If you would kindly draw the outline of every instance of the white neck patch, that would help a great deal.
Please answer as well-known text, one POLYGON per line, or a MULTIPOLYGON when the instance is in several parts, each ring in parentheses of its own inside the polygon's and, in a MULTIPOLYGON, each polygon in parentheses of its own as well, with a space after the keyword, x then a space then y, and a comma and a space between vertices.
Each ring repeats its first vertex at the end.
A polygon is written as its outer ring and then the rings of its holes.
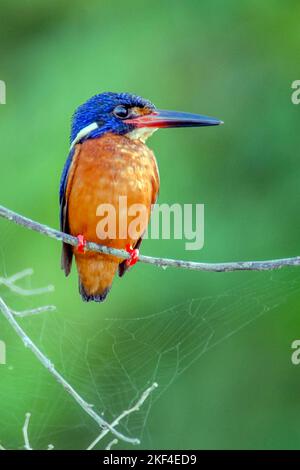
POLYGON ((80 130, 71 144, 70 150, 72 150, 75 145, 82 139, 87 136, 90 132, 99 128, 98 124, 95 122, 87 126, 80 130))
POLYGON ((145 143, 148 138, 157 130, 157 128, 153 128, 141 127, 142 128, 137 128, 130 132, 126 134, 127 137, 133 140, 139 140, 144 143, 145 143))
MULTIPOLYGON (((150 128, 145 127, 141 128, 138 128, 124 135, 133 140, 139 140, 144 143, 145 143, 148 138, 158 129, 156 128, 150 128)), ((99 128, 98 124, 95 122, 80 130, 72 142, 70 148, 70 150, 72 150, 76 144, 86 137, 93 131, 99 128)))

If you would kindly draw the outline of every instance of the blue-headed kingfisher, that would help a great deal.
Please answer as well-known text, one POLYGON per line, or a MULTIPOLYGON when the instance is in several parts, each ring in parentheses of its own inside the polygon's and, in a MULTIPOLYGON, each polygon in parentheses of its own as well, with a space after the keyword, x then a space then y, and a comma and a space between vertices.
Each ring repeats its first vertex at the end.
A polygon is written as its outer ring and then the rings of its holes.
MULTIPOLYGON (((156 201, 159 189, 159 174, 154 154, 145 144, 146 139, 157 129, 162 128, 209 126, 222 124, 218 119, 196 114, 159 110, 149 101, 133 94, 105 92, 94 96, 78 107, 73 116, 71 128, 71 148, 63 170, 60 186, 60 223, 62 231, 77 237, 81 244, 76 248, 64 243, 62 250, 62 267, 67 276, 70 272, 74 254, 79 276, 79 290, 83 300, 100 302, 105 300, 117 271, 121 277, 129 266, 136 261, 145 226, 132 238, 128 232, 123 238, 117 236, 100 241, 96 229, 99 220, 97 209, 100 204, 111 204, 118 214, 120 196, 127 196, 127 205, 142 204, 147 208, 146 224, 149 222, 152 206, 156 201), (131 254, 131 262, 110 255, 82 250, 85 240, 120 249, 127 249, 131 254)), ((125 214, 129 221, 131 215, 125 214)))

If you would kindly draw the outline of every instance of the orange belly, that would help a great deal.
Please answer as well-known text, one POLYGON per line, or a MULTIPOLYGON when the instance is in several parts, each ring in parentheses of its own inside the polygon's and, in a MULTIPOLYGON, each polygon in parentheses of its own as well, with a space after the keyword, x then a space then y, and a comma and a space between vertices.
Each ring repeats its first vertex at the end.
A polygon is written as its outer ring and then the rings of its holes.
MULTIPOLYGON (((151 205, 156 202, 159 186, 159 177, 155 158, 153 152, 148 147, 138 140, 132 140, 126 137, 112 134, 107 134, 99 138, 88 140, 78 146, 71 170, 67 189, 68 201, 68 220, 70 233, 75 236, 82 234, 89 241, 121 249, 125 249, 126 244, 130 243, 134 246, 143 234, 149 221, 151 210, 151 205), (136 204, 141 206, 132 206, 136 204)), ((74 253, 80 280, 81 293, 86 300, 104 300, 110 288, 119 264, 122 260, 113 256, 89 252, 80 255, 74 248, 74 253)))

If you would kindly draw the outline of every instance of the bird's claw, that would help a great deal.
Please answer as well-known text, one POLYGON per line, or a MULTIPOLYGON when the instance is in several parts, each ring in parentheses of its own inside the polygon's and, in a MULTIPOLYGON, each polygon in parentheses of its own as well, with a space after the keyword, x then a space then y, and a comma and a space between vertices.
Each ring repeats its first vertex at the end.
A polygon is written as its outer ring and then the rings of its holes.
POLYGON ((76 237, 78 241, 77 248, 77 252, 79 253, 83 253, 85 252, 86 244, 87 243, 85 238, 83 234, 82 236, 81 234, 76 237))
POLYGON ((127 267, 130 267, 134 265, 138 262, 139 258, 139 249, 133 249, 131 245, 129 244, 127 244, 125 248, 126 252, 130 254, 130 258, 126 259, 125 263, 127 267))

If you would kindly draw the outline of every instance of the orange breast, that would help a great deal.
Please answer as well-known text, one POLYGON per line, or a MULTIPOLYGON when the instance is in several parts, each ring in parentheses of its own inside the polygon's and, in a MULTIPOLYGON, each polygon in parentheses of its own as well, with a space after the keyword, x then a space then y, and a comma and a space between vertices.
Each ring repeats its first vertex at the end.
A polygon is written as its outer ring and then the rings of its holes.
MULTIPOLYGON (((134 245, 142 235, 146 228, 150 217, 151 205, 156 202, 159 186, 159 177, 155 158, 153 153, 148 147, 138 140, 132 140, 126 137, 112 134, 108 134, 97 139, 90 139, 77 146, 75 157, 73 162, 67 189, 68 205, 68 217, 70 233, 75 236, 82 234, 87 240, 113 247, 124 249, 127 243, 134 245)), ((74 251, 80 278, 86 293, 95 295, 110 287, 120 259, 106 255, 91 253, 79 254, 74 251)))

